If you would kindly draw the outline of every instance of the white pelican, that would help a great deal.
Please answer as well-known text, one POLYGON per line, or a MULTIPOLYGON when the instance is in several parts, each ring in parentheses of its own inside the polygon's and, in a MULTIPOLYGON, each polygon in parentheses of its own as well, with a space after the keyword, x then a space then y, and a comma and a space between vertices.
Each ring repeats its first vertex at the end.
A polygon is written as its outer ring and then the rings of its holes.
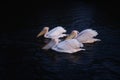
POLYGON ((65 33, 66 31, 63 27, 59 26, 58 26, 49 31, 49 27, 44 27, 42 31, 37 35, 37 38, 43 35, 44 35, 45 38, 48 38, 53 39, 63 37, 67 35, 62 33, 65 33))
POLYGON ((68 40, 66 40, 59 42, 58 38, 52 39, 52 41, 43 47, 44 48, 41 48, 46 50, 51 48, 51 49, 59 52, 72 53, 77 52, 81 50, 86 50, 81 48, 82 46, 83 48, 83 44, 81 43, 76 39, 71 39, 74 38, 75 38, 78 33, 79 32, 75 30, 74 29, 70 35, 68 40))
MULTIPOLYGON (((102 41, 99 39, 93 37, 95 37, 99 34, 94 30, 90 29, 86 29, 82 31, 78 34, 77 34, 75 38, 80 42, 83 43, 93 43, 97 41, 102 41)), ((70 35, 65 39, 69 39, 70 38, 71 40, 72 35, 70 35)))

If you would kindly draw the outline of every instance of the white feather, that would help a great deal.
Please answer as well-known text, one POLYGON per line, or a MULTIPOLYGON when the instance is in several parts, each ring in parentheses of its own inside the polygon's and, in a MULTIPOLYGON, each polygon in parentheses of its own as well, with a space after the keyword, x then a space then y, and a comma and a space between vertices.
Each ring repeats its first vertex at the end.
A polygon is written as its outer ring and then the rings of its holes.
POLYGON ((52 49, 53 50, 60 52, 70 53, 74 53, 79 51, 82 50, 86 50, 81 48, 82 46, 83 48, 83 44, 79 42, 75 39, 69 39, 71 40, 66 40, 61 42, 57 44, 55 45, 57 46, 53 46, 52 49))
POLYGON ((96 39, 93 37, 95 37, 99 34, 94 30, 90 29, 86 29, 84 30, 78 34, 79 35, 75 38, 82 43, 92 43, 96 41, 100 41, 100 39, 96 39))
POLYGON ((46 38, 50 38, 55 39, 53 38, 58 38, 66 36, 65 34, 62 34, 66 32, 66 31, 63 27, 59 26, 57 27, 56 27, 48 32, 49 33, 46 33, 44 37, 46 38))

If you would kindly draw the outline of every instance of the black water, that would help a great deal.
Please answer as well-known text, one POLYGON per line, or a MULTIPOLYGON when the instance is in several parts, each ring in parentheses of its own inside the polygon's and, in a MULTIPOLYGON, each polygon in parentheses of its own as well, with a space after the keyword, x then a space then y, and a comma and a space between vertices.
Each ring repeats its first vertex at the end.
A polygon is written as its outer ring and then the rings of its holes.
POLYGON ((0 43, 0 69, 1 75, 0 80, 9 80, 11 79, 20 80, 24 79, 29 80, 120 80, 120 52, 119 48, 120 42, 119 33, 120 31, 119 26, 120 26, 119 22, 120 20, 118 11, 119 11, 118 5, 113 3, 109 3, 87 2, 60 2, 52 3, 54 4, 48 2, 48 3, 43 3, 31 5, 24 7, 21 6, 16 4, 15 6, 9 7, 9 14, 8 21, 9 27, 4 27, 0 35, 1 36, 0 43), (51 50, 47 51, 41 50, 41 45, 43 45, 44 44, 37 39, 36 40, 36 36, 41 30, 44 26, 48 26, 51 28, 58 26, 59 25, 64 27, 68 30, 68 34, 69 33, 74 29, 81 31, 84 29, 91 28, 96 30, 96 31, 100 34, 96 37, 101 39, 102 41, 101 42, 97 42, 93 44, 85 44, 85 47, 86 51, 81 51, 73 54, 59 53, 51 50), (112 7, 111 4, 115 4, 112 7), (44 4, 44 6, 40 5, 44 4))

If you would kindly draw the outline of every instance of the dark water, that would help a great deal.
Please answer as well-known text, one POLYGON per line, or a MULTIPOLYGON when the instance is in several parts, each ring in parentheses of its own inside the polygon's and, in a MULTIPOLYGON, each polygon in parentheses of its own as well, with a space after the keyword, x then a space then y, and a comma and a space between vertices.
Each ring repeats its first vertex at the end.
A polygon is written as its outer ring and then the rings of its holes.
POLYGON ((10 11, 11 10, 8 18, 8 22, 11 27, 12 28, 8 27, 5 27, 1 33, 0 45, 1 49, 0 54, 0 69, 1 75, 0 80, 9 80, 11 79, 20 80, 24 79, 29 80, 120 80, 120 51, 119 47, 120 43, 119 33, 120 31, 119 26, 120 26, 118 21, 120 21, 118 10, 119 12, 119 10, 117 6, 111 7, 112 2, 111 4, 92 2, 56 2, 56 4, 42 3, 46 5, 44 6, 34 5, 22 8, 17 6, 18 10, 12 7, 10 7, 10 11), (72 54, 60 53, 51 50, 47 51, 41 50, 40 46, 44 44, 36 39, 36 36, 39 32, 44 26, 48 26, 51 28, 58 26, 59 25, 64 27, 68 30, 68 34, 69 33, 74 29, 81 31, 84 29, 91 28, 96 30, 100 34, 96 37, 101 39, 102 41, 101 42, 97 42, 93 44, 85 44, 85 47, 86 51, 83 51, 72 54), (13 26, 15 26, 15 28, 12 27, 13 26))

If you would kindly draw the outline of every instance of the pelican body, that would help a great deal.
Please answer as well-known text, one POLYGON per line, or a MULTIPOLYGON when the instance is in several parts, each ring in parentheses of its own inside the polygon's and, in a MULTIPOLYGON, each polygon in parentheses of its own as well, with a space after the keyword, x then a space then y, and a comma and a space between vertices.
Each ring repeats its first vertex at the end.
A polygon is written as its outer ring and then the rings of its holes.
MULTIPOLYGON (((86 29, 82 31, 79 33, 78 31, 78 35, 77 33, 75 39, 77 39, 79 42, 84 43, 93 43, 97 41, 102 41, 100 39, 94 38, 99 34, 94 30, 90 29, 86 29)), ((72 39, 70 38, 74 35, 70 35, 65 39, 72 39)))
POLYGON ((78 34, 79 35, 75 38, 78 40, 82 43, 93 43, 97 41, 102 41, 100 39, 94 38, 99 34, 94 30, 90 29, 86 29, 84 30, 78 34))
POLYGON ((59 52, 70 53, 74 53, 82 50, 86 50, 81 48, 84 47, 82 46, 84 45, 75 39, 69 39, 71 40, 66 40, 59 43, 55 46, 51 47, 53 48, 51 49, 59 52))
POLYGON ((53 39, 63 37, 67 35, 62 33, 65 33, 66 31, 63 27, 59 26, 58 26, 49 31, 49 27, 44 27, 42 31, 36 36, 39 37, 43 35, 44 35, 45 38, 48 38, 53 39))

